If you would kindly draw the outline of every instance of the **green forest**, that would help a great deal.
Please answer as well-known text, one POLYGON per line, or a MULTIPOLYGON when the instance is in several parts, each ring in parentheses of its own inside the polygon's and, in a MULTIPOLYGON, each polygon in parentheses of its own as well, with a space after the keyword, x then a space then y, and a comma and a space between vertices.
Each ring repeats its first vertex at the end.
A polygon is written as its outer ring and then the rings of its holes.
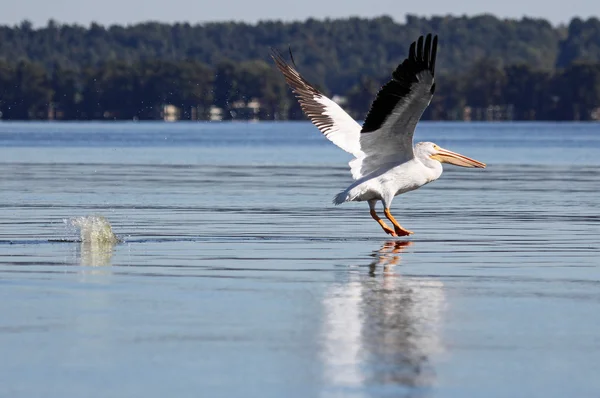
POLYGON ((440 38, 436 74, 436 94, 423 119, 432 120, 600 120, 600 21, 596 18, 571 20, 568 25, 557 27, 542 19, 507 20, 488 15, 473 17, 446 16, 423 18, 409 15, 402 24, 388 17, 309 20, 298 22, 265 21, 254 24, 228 22, 197 24, 167 24, 152 22, 127 26, 63 25, 50 20, 45 27, 34 28, 27 20, 16 26, 0 26, 0 118, 6 120, 49 119, 76 120, 163 120, 165 105, 173 105, 179 110, 178 119, 204 120, 212 117, 215 108, 221 110, 219 118, 272 120, 303 119, 300 109, 269 57, 270 46, 285 52, 291 47, 299 71, 326 94, 332 96, 356 119, 364 118, 377 91, 407 54, 409 45, 420 35, 432 32, 440 38))

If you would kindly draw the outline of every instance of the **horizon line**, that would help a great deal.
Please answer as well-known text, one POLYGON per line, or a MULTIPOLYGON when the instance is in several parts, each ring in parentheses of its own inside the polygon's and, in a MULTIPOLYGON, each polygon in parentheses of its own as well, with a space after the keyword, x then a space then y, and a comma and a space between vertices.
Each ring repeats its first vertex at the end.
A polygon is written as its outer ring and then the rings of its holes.
POLYGON ((554 23, 548 18, 523 15, 519 18, 509 17, 501 17, 492 13, 485 12, 470 15, 466 14, 444 14, 420 15, 412 13, 408 13, 404 15, 404 20, 400 20, 388 14, 383 14, 378 16, 364 17, 357 15, 351 15, 343 17, 328 17, 284 18, 260 19, 255 21, 251 21, 239 19, 215 19, 195 22, 191 22, 182 20, 178 21, 163 21, 155 19, 149 19, 142 21, 122 23, 122 22, 107 23, 92 21, 87 23, 77 22, 61 22, 54 18, 48 18, 45 24, 36 25, 30 20, 26 18, 17 23, 11 25, 6 23, 0 23, 0 27, 7 28, 18 28, 28 23, 35 30, 42 30, 49 27, 52 23, 60 27, 78 27, 89 28, 93 26, 99 26, 104 28, 117 27, 130 27, 149 24, 176 25, 188 25, 193 27, 214 24, 222 24, 229 23, 242 24, 252 26, 256 26, 267 23, 282 23, 286 24, 303 23, 310 21, 328 22, 335 21, 344 21, 356 19, 368 21, 380 19, 389 19, 395 23, 401 25, 406 25, 409 18, 414 18, 430 20, 439 18, 444 19, 461 19, 463 18, 472 19, 484 17, 492 17, 501 21, 516 21, 533 20, 546 22, 554 28, 558 28, 567 26, 575 20, 589 21, 590 20, 599 20, 596 16, 583 17, 579 16, 573 16, 566 22, 554 23))

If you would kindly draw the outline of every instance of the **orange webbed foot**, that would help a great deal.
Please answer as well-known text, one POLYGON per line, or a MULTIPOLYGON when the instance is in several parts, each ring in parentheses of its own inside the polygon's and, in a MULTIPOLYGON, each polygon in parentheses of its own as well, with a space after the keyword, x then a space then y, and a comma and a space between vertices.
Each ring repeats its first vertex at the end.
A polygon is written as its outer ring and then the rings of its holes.
POLYGON ((384 227, 383 228, 384 232, 387 232, 385 233, 394 237, 396 237, 398 236, 397 232, 386 226, 384 227))
POLYGON ((414 234, 414 232, 409 230, 407 230, 403 228, 395 228, 395 234, 398 236, 408 236, 414 234))

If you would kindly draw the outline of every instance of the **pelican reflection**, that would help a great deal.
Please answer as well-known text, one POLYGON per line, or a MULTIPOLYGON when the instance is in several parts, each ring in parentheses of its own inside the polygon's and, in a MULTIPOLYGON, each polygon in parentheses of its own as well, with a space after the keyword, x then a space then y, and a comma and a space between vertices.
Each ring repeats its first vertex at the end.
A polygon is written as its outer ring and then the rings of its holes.
POLYGON ((392 269, 392 268, 400 263, 401 259, 400 253, 402 253, 405 249, 414 243, 410 241, 386 241, 380 249, 371 255, 377 259, 369 265, 369 271, 371 276, 375 276, 379 268, 385 273, 389 273, 392 269))
POLYGON ((353 391, 353 396, 360 396, 372 387, 401 388, 408 391, 432 386, 435 380, 432 357, 442 352, 441 323, 445 305, 444 283, 435 279, 415 276, 407 277, 397 273, 398 265, 403 265, 402 256, 413 243, 398 241, 388 241, 370 255, 375 258, 368 266, 368 272, 362 271, 347 274, 347 280, 332 286, 325 296, 323 302, 324 311, 322 333, 322 356, 325 384, 336 390, 341 389, 346 392, 353 391))

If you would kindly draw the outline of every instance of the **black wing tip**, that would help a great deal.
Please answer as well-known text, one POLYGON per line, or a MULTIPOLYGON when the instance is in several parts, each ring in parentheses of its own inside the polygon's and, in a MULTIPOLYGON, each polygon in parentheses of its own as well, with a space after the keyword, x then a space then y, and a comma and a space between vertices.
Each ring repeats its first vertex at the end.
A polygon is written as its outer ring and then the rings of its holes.
MULTIPOLYGON (((407 58, 400 64, 392 74, 392 80, 385 84, 379 92, 374 100, 362 126, 361 133, 369 133, 377 130, 381 128, 390 114, 394 109, 398 102, 411 93, 412 85, 419 82, 418 74, 424 71, 429 71, 432 77, 434 76, 438 37, 430 33, 425 36, 422 35, 410 45, 407 58)), ((434 81, 429 88, 429 92, 432 96, 436 89, 434 81)))
POLYGON ((290 58, 291 64, 290 66, 282 54, 279 50, 273 47, 269 47, 270 51, 270 55, 277 65, 277 66, 281 66, 287 68, 297 70, 297 66, 292 52, 291 46, 288 46, 288 50, 290 58))
POLYGON ((279 50, 273 47, 269 47, 270 51, 270 57, 277 63, 275 64, 279 64, 280 62, 285 64, 285 61, 282 55, 279 50))
POLYGON ((417 60, 416 55, 416 42, 412 42, 414 43, 411 43, 409 51, 409 56, 408 58, 414 61, 416 61, 417 60))
POLYGON ((298 72, 292 52, 291 45, 288 49, 292 65, 287 62, 279 50, 270 46, 271 56, 275 63, 275 65, 283 75, 288 85, 296 95, 301 97, 305 94, 300 94, 300 91, 310 92, 312 96, 317 95, 322 96, 323 94, 314 86, 309 82, 298 72))
POLYGON ((438 35, 435 35, 433 38, 432 48, 431 51, 430 70, 433 76, 434 74, 435 76, 435 68, 437 52, 438 42, 438 35))
POLYGON ((433 76, 434 75, 438 41, 438 34, 434 35, 430 32, 425 36, 421 35, 416 41, 411 44, 408 58, 413 60, 421 70, 429 70, 433 76))
POLYGON ((293 67, 297 69, 297 68, 292 51, 291 46, 292 45, 288 45, 288 49, 290 57, 290 59, 292 63, 293 67))

